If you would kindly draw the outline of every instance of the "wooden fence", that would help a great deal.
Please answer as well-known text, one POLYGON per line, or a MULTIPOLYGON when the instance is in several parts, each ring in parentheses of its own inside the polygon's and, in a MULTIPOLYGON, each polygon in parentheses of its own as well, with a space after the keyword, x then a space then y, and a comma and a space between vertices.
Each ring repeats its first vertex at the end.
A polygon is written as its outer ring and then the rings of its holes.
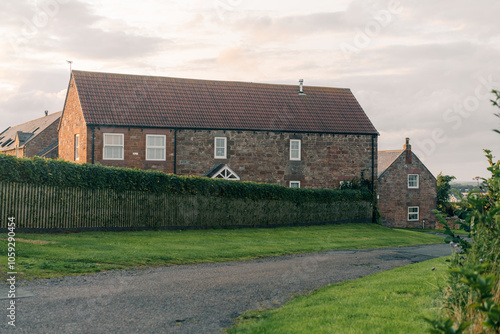
POLYGON ((117 192, 109 189, 91 189, 69 188, 42 185, 0 182, 0 230, 5 232, 9 216, 15 218, 17 230, 27 232, 102 230, 120 230, 158 228, 196 228, 242 226, 272 226, 327 223, 343 221, 371 221, 371 210, 370 203, 365 201, 349 202, 313 203, 314 202, 296 203, 285 201, 256 201, 215 197, 162 194, 134 191, 117 192))

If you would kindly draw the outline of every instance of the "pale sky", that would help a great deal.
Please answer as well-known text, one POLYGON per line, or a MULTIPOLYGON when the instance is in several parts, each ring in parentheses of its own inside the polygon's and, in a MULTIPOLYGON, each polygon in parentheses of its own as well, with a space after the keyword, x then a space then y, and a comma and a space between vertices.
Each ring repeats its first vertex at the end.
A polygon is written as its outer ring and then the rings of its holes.
POLYGON ((496 0, 338 1, 188 0, 95 1, 91 0, 3 0, 0 6, 0 130, 43 116, 45 109, 52 113, 62 110, 70 73, 68 59, 77 70, 206 79, 288 84, 296 84, 303 78, 306 91, 308 85, 350 88, 379 132, 379 150, 401 149, 407 136, 411 139, 412 148, 435 176, 441 171, 462 181, 471 181, 474 176, 489 176, 482 148, 491 149, 496 157, 500 157, 500 136, 491 130, 500 127, 500 119, 493 115, 500 110, 491 105, 491 88, 500 89, 500 2, 496 0))

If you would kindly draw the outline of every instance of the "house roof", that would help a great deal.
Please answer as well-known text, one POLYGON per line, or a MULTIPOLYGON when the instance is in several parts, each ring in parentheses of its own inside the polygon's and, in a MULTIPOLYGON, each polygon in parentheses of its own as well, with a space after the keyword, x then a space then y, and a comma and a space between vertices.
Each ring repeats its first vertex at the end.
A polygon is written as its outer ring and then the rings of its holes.
POLYGON ((378 166, 377 170, 378 172, 378 176, 379 176, 389 168, 392 164, 404 151, 405 150, 391 150, 389 151, 378 151, 378 166))
POLYGON ((201 80, 77 71, 72 71, 86 124, 94 125, 176 128, 238 130, 265 130, 272 131, 367 134, 379 135, 377 131, 349 89, 305 86, 304 91, 305 95, 299 95, 298 86, 239 82, 201 80))
POLYGON ((9 127, 0 134, 0 151, 4 151, 14 149, 15 145, 16 135, 18 136, 21 147, 27 143, 35 137, 49 126, 55 122, 58 121, 61 116, 62 112, 56 112, 40 118, 18 125, 11 127, 9 127))

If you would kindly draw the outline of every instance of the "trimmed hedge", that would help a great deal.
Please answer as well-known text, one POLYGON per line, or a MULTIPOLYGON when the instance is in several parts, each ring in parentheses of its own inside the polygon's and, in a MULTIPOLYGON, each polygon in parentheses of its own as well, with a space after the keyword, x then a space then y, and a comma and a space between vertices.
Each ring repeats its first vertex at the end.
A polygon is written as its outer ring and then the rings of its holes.
POLYGON ((135 169, 108 167, 86 164, 77 164, 61 160, 54 160, 39 158, 21 158, 0 154, 0 181, 16 183, 24 183, 69 188, 94 189, 112 189, 119 193, 129 191, 141 191, 161 194, 162 193, 185 195, 212 196, 233 199, 256 200, 282 200, 296 203, 313 202, 353 202, 364 201, 371 202, 372 196, 368 190, 338 190, 316 189, 294 189, 272 184, 262 184, 250 182, 239 182, 190 176, 179 176, 156 171, 147 171, 135 169))

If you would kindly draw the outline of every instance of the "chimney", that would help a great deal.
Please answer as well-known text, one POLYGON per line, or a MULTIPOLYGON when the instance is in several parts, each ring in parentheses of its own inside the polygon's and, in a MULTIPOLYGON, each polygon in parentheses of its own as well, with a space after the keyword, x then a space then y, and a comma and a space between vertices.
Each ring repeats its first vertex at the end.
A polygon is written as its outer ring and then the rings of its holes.
POLYGON ((412 164, 412 157, 411 146, 409 142, 411 140, 408 138, 406 138, 406 140, 405 144, 403 148, 405 150, 406 158, 406 164, 412 164))
POLYGON ((48 116, 48 110, 45 110, 45 116, 48 116))
POLYGON ((303 79, 300 79, 299 82, 299 95, 306 95, 303 91, 303 79))

